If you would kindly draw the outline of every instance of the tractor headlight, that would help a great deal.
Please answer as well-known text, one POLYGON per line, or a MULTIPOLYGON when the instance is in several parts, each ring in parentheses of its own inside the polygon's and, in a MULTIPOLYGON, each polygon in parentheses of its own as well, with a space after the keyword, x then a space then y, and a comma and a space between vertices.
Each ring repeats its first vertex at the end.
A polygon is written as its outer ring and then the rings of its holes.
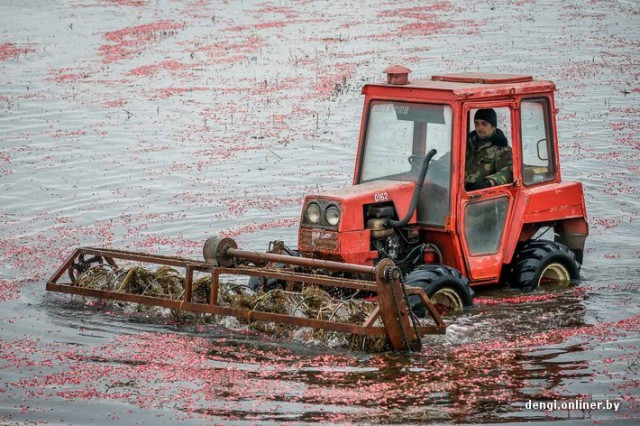
POLYGON ((325 214, 325 219, 328 224, 332 226, 334 226, 338 225, 340 218, 340 211, 337 206, 333 205, 331 205, 326 209, 325 214))
POLYGON ((319 205, 315 203, 310 203, 307 208, 305 212, 304 216, 308 223, 314 224, 318 224, 320 222, 321 216, 321 210, 319 205))

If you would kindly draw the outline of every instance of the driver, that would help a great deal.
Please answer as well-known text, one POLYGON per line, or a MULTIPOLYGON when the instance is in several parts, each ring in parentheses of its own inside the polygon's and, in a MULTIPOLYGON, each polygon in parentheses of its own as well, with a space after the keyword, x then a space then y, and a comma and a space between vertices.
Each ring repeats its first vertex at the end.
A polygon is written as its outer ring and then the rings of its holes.
POLYGON ((475 130, 470 133, 467 141, 465 181, 465 190, 472 191, 509 183, 513 181, 512 154, 508 141, 503 132, 497 128, 497 116, 494 109, 478 109, 474 116, 474 122, 475 130))

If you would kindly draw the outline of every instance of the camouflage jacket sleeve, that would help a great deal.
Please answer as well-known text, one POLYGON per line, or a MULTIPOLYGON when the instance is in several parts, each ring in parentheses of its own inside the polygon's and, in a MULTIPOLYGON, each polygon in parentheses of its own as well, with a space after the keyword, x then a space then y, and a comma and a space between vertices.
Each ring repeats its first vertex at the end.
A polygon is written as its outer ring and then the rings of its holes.
POLYGON ((483 178, 490 181, 493 186, 501 185, 513 182, 513 169, 512 152, 510 147, 506 147, 499 150, 494 160, 495 168, 496 172, 486 176, 483 178))

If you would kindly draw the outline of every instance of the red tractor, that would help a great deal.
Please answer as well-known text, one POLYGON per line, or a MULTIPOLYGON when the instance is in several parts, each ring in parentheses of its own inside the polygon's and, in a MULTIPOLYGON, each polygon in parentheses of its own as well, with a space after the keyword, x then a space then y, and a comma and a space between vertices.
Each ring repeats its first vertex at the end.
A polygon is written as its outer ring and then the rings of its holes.
POLYGON ((386 69, 387 84, 367 84, 362 91, 365 96, 360 136, 352 186, 322 194, 308 195, 304 201, 298 238, 298 249, 302 256, 371 266, 385 258, 392 259, 403 271, 405 284, 422 287, 431 299, 454 308, 470 305, 473 297, 468 285, 508 284, 512 288, 531 290, 548 283, 565 284, 578 278, 588 226, 581 182, 563 182, 561 176, 556 127, 553 82, 536 80, 525 75, 467 73, 434 76, 429 80, 408 81, 409 69, 397 66, 386 69), (496 112, 497 120, 512 149, 512 181, 478 190, 465 190, 465 164, 468 136, 474 128, 474 112, 490 108, 496 112), (550 230, 548 239, 540 238, 550 230))
POLYGON ((529 290, 548 284, 565 285, 578 278, 588 229, 582 184, 561 180, 554 101, 555 84, 523 75, 469 73, 433 76, 430 80, 409 81, 409 70, 398 66, 388 68, 386 84, 366 84, 362 122, 352 187, 306 196, 301 214, 297 250, 291 250, 281 242, 274 242, 267 253, 240 251, 233 239, 212 237, 204 243, 204 261, 107 249, 77 248, 47 283, 48 290, 212 314, 235 316, 250 321, 271 321, 367 336, 387 336, 393 350, 416 350, 422 333, 444 333, 446 328, 439 313, 459 310, 473 303, 472 286, 499 284, 529 290), (332 314, 327 318, 310 318, 229 306, 220 303, 221 274, 246 275, 259 291, 283 286, 289 291, 307 285, 338 289, 338 295, 377 295, 377 307, 359 324, 336 322, 332 314), (107 266, 123 275, 115 259, 183 268, 186 273, 179 290, 167 296, 154 295, 124 291, 126 282, 99 288, 84 288, 77 278, 95 266, 107 266), (505 169, 508 177, 483 188, 466 185, 470 139, 479 111, 491 111, 491 117, 483 116, 500 127, 509 161, 505 169), (210 274, 205 299, 195 297, 194 272, 210 274), (427 326, 419 322, 416 316, 431 317, 436 325, 427 326), (70 283, 58 283, 66 270, 70 274, 70 283), (551 230, 552 236, 541 238, 551 230))

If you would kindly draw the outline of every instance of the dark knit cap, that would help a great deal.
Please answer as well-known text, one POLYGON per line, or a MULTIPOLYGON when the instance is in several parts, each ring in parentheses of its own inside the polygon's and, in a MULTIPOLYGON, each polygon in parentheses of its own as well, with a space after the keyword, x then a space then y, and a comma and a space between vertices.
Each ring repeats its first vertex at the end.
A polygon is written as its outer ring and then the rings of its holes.
POLYGON ((494 127, 497 127, 497 117, 496 113, 494 109, 480 109, 475 113, 474 118, 474 120, 483 120, 489 123, 494 127))

